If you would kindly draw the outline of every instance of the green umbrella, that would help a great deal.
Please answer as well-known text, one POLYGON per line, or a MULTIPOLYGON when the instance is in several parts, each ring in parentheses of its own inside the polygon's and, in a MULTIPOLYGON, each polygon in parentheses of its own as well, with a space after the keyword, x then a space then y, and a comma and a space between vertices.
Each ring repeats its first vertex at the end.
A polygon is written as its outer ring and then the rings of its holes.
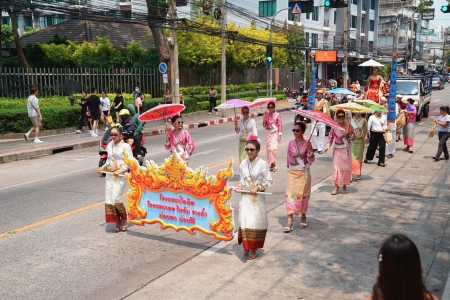
POLYGON ((370 109, 374 111, 379 111, 385 113, 389 112, 388 111, 388 109, 373 101, 368 99, 364 99, 362 100, 353 100, 353 102, 359 103, 370 109))

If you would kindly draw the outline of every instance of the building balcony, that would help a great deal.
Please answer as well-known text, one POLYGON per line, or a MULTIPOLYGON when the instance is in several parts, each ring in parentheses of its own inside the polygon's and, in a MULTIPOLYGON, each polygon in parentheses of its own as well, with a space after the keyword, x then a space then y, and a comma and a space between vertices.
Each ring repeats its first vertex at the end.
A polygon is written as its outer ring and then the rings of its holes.
POLYGON ((324 27, 329 27, 329 20, 324 20, 324 27))

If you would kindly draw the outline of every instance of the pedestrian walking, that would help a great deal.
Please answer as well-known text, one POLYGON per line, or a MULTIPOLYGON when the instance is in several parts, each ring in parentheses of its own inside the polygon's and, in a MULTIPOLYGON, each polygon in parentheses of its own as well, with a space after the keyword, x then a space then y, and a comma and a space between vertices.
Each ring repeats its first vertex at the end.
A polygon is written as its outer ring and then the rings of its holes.
POLYGON ((286 190, 286 205, 287 221, 286 225, 283 229, 284 232, 288 233, 293 230, 293 226, 294 222, 293 217, 295 215, 297 216, 301 214, 300 227, 303 228, 307 226, 306 217, 311 191, 311 180, 310 167, 315 159, 314 151, 310 142, 304 139, 304 134, 306 130, 306 124, 302 122, 296 122, 292 131, 295 138, 288 143, 287 154, 287 160, 288 176, 286 190))
POLYGON ((166 92, 165 96, 164 94, 165 104, 171 104, 172 102, 172 95, 170 90, 168 88, 166 91, 166 92))
POLYGON ((355 113, 351 121, 351 124, 355 133, 355 138, 352 144, 351 150, 352 152, 352 174, 356 175, 356 179, 359 180, 361 179, 361 175, 362 165, 364 155, 365 141, 367 141, 368 137, 367 120, 362 117, 360 113, 355 113))
POLYGON ((355 134, 352 125, 348 124, 345 119, 345 114, 344 110, 340 109, 336 112, 337 123, 344 129, 344 131, 332 127, 330 131, 327 146, 324 152, 327 152, 332 145, 333 147, 333 162, 334 170, 333 174, 334 188, 330 195, 336 195, 339 191, 339 186, 342 185, 343 189, 342 193, 347 194, 347 185, 350 185, 352 177, 352 143, 355 138, 355 134))
MULTIPOLYGON (((313 121, 312 125, 314 129, 312 135, 311 141, 314 151, 318 150, 318 154, 322 154, 323 145, 324 145, 326 129, 326 125, 321 122, 313 121)), ((323 90, 319 89, 316 93, 316 96, 314 110, 321 111, 329 116, 330 116, 330 110, 328 100, 323 99, 323 90)))
POLYGON ((173 129, 166 128, 165 132, 166 134, 165 149, 173 153, 175 152, 187 163, 195 148, 194 142, 191 136, 187 130, 183 129, 183 121, 180 115, 176 115, 171 118, 173 129))
POLYGON ((447 146, 447 141, 450 137, 450 110, 448 106, 441 106, 440 109, 440 115, 438 119, 434 118, 434 123, 438 124, 438 134, 439 142, 438 149, 436 154, 433 159, 438 162, 443 151, 445 160, 449 160, 450 157, 447 146))
POLYGON ((270 166, 270 171, 275 172, 277 168, 276 169, 277 159, 277 148, 282 136, 282 126, 281 115, 275 111, 275 101, 270 101, 267 106, 268 110, 264 115, 263 122, 263 126, 266 131, 266 145, 267 159, 270 166))
POLYGON ((142 113, 141 110, 143 104, 142 100, 143 98, 143 94, 140 92, 139 92, 134 100, 134 104, 135 110, 139 116, 142 113))
POLYGON ((108 118, 110 116, 111 104, 110 100, 107 96, 105 91, 102 91, 100 100, 103 114, 102 113, 101 118, 103 122, 105 125, 105 130, 109 127, 109 123, 108 118))
POLYGON ((211 115, 211 114, 213 107, 217 115, 218 112, 217 109, 214 108, 218 105, 216 105, 217 95, 217 91, 214 86, 212 86, 210 87, 209 96, 210 97, 209 100, 210 104, 209 109, 209 113, 207 114, 211 115))
POLYGON ((264 192, 272 183, 271 175, 268 163, 261 159, 258 155, 260 151, 260 144, 257 136, 250 135, 246 143, 245 150, 248 157, 240 163, 240 178, 239 183, 234 192, 241 193, 241 200, 239 203, 239 220, 240 226, 238 230, 238 243, 243 245, 244 251, 250 261, 257 257, 257 249, 263 248, 268 227, 268 223, 265 198, 265 194, 257 194, 257 192, 264 192))
POLYGON ((382 115, 381 111, 376 111, 373 115, 369 117, 367 128, 370 133, 369 144, 364 161, 364 163, 368 163, 370 161, 374 158, 377 147, 379 146, 379 153, 378 166, 385 167, 385 157, 386 143, 383 134, 388 130, 386 117, 382 115))
POLYGON ((115 92, 116 96, 114 100, 114 109, 116 116, 116 122, 119 123, 120 123, 120 118, 119 113, 124 107, 124 100, 120 90, 117 89, 115 92))
POLYGON ((234 122, 235 127, 235 131, 239 136, 239 161, 242 162, 247 156, 245 149, 247 142, 248 136, 252 135, 257 136, 256 122, 249 116, 249 106, 245 106, 241 108, 241 112, 244 117, 238 121, 236 119, 234 122))
MULTIPOLYGON (((398 94, 396 96, 396 104, 398 105, 399 109, 399 115, 404 113, 402 111, 407 109, 406 103, 402 102, 403 96, 404 95, 398 94)), ((401 126, 397 125, 396 132, 396 141, 397 143, 400 139, 401 141, 401 136, 403 132, 403 127, 405 126, 401 126)), ((396 122, 397 124, 397 121, 396 122)))
POLYGON ((39 101, 37 97, 39 90, 37 86, 32 86, 30 89, 30 95, 27 100, 27 104, 28 116, 30 119, 32 126, 28 132, 24 134, 25 141, 28 141, 31 132, 35 132, 35 136, 34 143, 42 143, 43 141, 39 139, 39 133, 40 127, 42 123, 42 114, 39 107, 39 101))
MULTIPOLYGON (((87 95, 86 91, 82 91, 82 98, 80 101, 80 102, 75 99, 74 101, 81 106, 81 110, 78 125, 78 129, 76 130, 76 134, 81 134, 85 122, 85 118, 88 119, 87 112, 88 112, 87 101, 87 95)), ((89 133, 91 134, 92 132, 92 125, 90 121, 88 120, 89 133)))
POLYGON ((304 90, 305 82, 302 80, 300 80, 299 83, 299 93, 302 94, 304 90))
MULTIPOLYGON (((392 140, 391 144, 388 144, 387 147, 388 158, 393 158, 395 154, 396 148, 396 138, 395 140, 397 127, 396 122, 394 122, 389 124, 388 129, 391 134, 392 138, 392 140)), ((380 105, 381 105, 387 109, 388 109, 387 100, 384 96, 380 98, 380 105)), ((395 107, 395 117, 397 118, 399 114, 400 110, 399 111, 399 106, 396 102, 395 107)), ((387 113, 383 113, 383 114, 387 120, 387 113)))
POLYGON ((416 116, 416 108, 414 104, 415 100, 411 98, 408 98, 407 101, 408 101, 406 110, 404 111, 407 121, 407 123, 403 131, 404 146, 403 151, 410 152, 408 153, 413 153, 414 135, 414 131, 416 116))
POLYGON ((100 118, 103 114, 102 107, 100 99, 97 95, 97 90, 94 86, 91 90, 91 94, 88 98, 87 101, 88 110, 92 119, 93 122, 92 127, 92 131, 91 136, 95 137, 99 135, 97 128, 98 128, 98 123, 100 118))
POLYGON ((413 241, 401 234, 394 234, 387 238, 381 246, 377 256, 379 272, 375 283, 372 289, 372 296, 365 300, 439 300, 432 292, 427 290, 424 284, 423 273, 419 251, 413 241))
POLYGON ((108 154, 108 158, 105 164, 97 169, 97 173, 107 172, 105 179, 105 218, 107 223, 115 223, 114 232, 125 231, 127 230, 127 213, 122 198, 126 184, 126 180, 124 174, 128 169, 128 168, 124 161, 124 151, 126 152, 129 158, 133 157, 131 147, 123 141, 122 136, 121 127, 113 127, 111 129, 111 135, 112 141, 107 146, 106 150, 108 154))

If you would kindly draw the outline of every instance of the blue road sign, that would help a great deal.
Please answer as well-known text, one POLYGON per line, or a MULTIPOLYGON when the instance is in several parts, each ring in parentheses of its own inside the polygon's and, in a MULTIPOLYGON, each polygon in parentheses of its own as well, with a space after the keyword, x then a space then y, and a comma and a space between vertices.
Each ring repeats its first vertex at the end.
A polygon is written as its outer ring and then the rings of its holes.
POLYGON ((166 63, 162 62, 161 62, 158 67, 158 68, 161 73, 165 73, 167 71, 167 67, 166 63))

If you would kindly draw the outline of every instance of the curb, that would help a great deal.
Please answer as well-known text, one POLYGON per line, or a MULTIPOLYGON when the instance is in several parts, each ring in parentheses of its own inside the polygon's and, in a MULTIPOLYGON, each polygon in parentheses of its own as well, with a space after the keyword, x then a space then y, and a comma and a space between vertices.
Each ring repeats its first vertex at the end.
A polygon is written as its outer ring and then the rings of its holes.
MULTIPOLYGON (((18 150, 18 149, 4 151, 7 153, 0 153, 0 164, 21 160, 51 155, 65 151, 74 150, 90 147, 99 146, 100 137, 87 141, 76 142, 72 141, 68 141, 57 143, 50 143, 40 146, 43 148, 35 149, 18 150)), ((241 116, 232 117, 218 118, 205 121, 195 122, 183 125, 185 129, 189 129, 198 128, 231 122, 236 120, 240 120, 241 116)), ((144 128, 143 132, 144 136, 152 136, 165 134, 165 128, 159 128, 157 129, 153 128, 146 131, 144 128)), ((279 112, 292 110, 292 107, 284 107, 277 110, 279 112)), ((250 113, 250 117, 254 117, 261 116, 263 113, 250 113)), ((64 129, 64 134, 74 134, 75 131, 69 131, 64 129)), ((21 140, 23 138, 23 134, 19 134, 21 140)))

